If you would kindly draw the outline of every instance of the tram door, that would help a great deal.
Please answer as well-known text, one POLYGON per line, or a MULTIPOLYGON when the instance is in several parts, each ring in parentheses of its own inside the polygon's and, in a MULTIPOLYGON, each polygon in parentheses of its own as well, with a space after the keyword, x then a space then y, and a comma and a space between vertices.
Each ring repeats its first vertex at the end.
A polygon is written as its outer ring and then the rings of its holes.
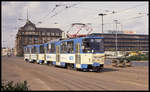
POLYGON ((75 47, 76 48, 75 51, 75 63, 77 64, 81 64, 81 60, 80 51, 80 44, 78 42, 75 47))
POLYGON ((46 55, 48 48, 48 44, 47 44, 45 45, 44 46, 44 63, 46 60, 46 55))
POLYGON ((60 62, 60 46, 56 46, 56 62, 60 62))

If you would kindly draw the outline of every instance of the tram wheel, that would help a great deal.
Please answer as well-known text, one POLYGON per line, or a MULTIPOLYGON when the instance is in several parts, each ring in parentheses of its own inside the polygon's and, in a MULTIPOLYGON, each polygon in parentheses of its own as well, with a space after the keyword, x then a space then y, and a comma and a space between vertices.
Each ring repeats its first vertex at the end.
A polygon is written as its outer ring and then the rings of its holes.
POLYGON ((87 72, 88 70, 87 69, 83 69, 83 72, 87 72))
POLYGON ((51 63, 49 63, 49 66, 53 66, 53 64, 51 63))
POLYGON ((70 65, 67 65, 67 69, 71 70, 71 69, 70 65))
POLYGON ((79 70, 77 68, 73 68, 74 72, 75 71, 79 70))
POLYGON ((98 67, 96 72, 101 72, 102 70, 103 69, 99 67, 99 69, 98 67))

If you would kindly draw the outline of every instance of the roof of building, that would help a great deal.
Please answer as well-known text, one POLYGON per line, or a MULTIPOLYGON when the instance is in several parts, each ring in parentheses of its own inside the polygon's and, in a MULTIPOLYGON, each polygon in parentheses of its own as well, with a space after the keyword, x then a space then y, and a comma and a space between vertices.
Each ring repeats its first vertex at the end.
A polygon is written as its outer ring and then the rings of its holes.
POLYGON ((46 31, 55 32, 64 32, 59 28, 44 28, 36 27, 34 23, 32 23, 29 19, 24 26, 19 28, 19 30, 24 30, 25 28, 25 27, 29 26, 33 26, 37 32, 38 31, 45 32, 43 31, 48 32, 46 31))
POLYGON ((36 27, 34 23, 32 23, 29 19, 24 26, 24 27, 29 25, 35 27, 36 27))
POLYGON ((37 28, 36 27, 37 31, 42 31, 42 32, 46 31, 47 33, 47 31, 56 32, 62 32, 62 30, 58 28, 37 28))

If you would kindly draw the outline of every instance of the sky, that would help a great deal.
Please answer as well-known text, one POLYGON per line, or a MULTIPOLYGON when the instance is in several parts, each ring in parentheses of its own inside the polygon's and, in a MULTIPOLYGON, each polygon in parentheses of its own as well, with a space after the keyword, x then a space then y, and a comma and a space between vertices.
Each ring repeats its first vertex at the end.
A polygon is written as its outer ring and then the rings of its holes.
MULTIPOLYGON (((76 23, 81 23, 88 24, 88 28, 89 27, 93 29, 90 33, 101 33, 102 31, 102 16, 99 16, 100 13, 106 14, 103 18, 103 32, 106 33, 110 30, 116 30, 116 26, 114 20, 118 20, 117 29, 118 31, 123 30, 130 30, 134 31, 138 34, 145 34, 149 35, 148 31, 149 27, 148 25, 149 21, 148 22, 149 15, 149 11, 148 9, 149 5, 147 1, 141 2, 143 1, 137 2, 138 1, 126 2, 107 2, 100 2, 96 1, 92 2, 84 1, 85 2, 77 1, 79 2, 72 1, 60 2, 56 1, 50 2, 46 1, 42 2, 37 2, 17 1, 10 2, 12 1, 3 1, 1 4, 2 23, 1 27, 2 31, 1 30, 2 38, 2 47, 6 47, 13 48, 15 47, 15 43, 16 35, 18 31, 18 28, 24 26, 26 22, 27 18, 27 14, 28 15, 28 19, 36 25, 36 27, 51 28, 59 28, 65 32, 66 34, 68 30, 70 34, 76 33, 77 31, 81 26, 77 25, 73 27, 72 28, 71 24, 76 23), (111 13, 114 11, 116 13, 111 13)), ((80 30, 80 34, 85 34, 88 32, 84 29, 80 30)))

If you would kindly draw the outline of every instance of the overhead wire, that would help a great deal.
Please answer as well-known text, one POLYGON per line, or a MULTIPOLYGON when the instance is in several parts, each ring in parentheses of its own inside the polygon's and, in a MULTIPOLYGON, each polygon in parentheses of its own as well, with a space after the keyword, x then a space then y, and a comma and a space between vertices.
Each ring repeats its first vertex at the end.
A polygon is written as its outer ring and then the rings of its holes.
POLYGON ((132 7, 126 9, 118 11, 120 12, 113 11, 115 10, 111 11, 112 12, 107 14, 107 15, 116 14, 117 13, 121 13, 131 9, 136 8, 140 6, 145 6, 147 4, 139 4, 141 5, 137 5, 133 7, 132 7))
MULTIPOLYGON (((131 9, 136 8, 141 6, 145 6, 146 4, 140 4, 140 5, 137 5, 133 7, 130 7, 130 8, 125 9, 118 12, 115 11, 111 11, 112 12, 106 15, 111 15, 111 14, 120 13, 124 12, 131 9)), ((137 18, 140 18, 144 16, 137 16, 132 18, 130 18, 128 20, 137 19, 137 18)), ((109 10, 105 10, 106 12, 110 12, 109 10)), ((113 24, 113 23, 109 23, 109 24, 113 24)), ((147 14, 148 15, 148 14, 147 14)), ((126 20, 127 20, 127 19, 126 20)), ((107 23, 108 24, 108 23, 107 23)))
MULTIPOLYGON (((133 9, 133 8, 136 8, 141 6, 145 6, 146 4, 135 5, 137 6, 129 7, 129 8, 122 10, 121 11, 117 12, 116 11, 104 10, 105 12, 112 12, 107 14, 107 15, 115 14, 118 13, 118 14, 127 11, 127 10, 133 9)), ((60 11, 55 13, 55 14, 52 15, 52 16, 50 17, 50 19, 56 16, 65 10, 71 8, 77 5, 77 4, 70 5, 70 6, 66 4, 60 5, 60 6, 65 6, 65 8, 63 10, 60 11)), ((133 18, 130 18, 130 21, 131 19, 136 19, 142 17, 143 16, 133 17, 133 18)), ((57 5, 52 10, 51 12, 54 12, 56 10, 56 8, 58 8, 57 5)), ((76 9, 77 7, 75 7, 76 9)), ((101 8, 100 10, 102 10, 101 8)), ((59 5, 58 5, 59 6, 59 5)), ((81 8, 82 9, 82 8, 81 8)))
MULTIPOLYGON (((115 10, 112 11, 108 10, 103 10, 107 12, 112 12, 110 13, 105 14, 107 15, 107 16, 112 14, 121 13, 131 9, 136 8, 140 6, 145 6, 147 4, 139 4, 141 5, 137 5, 133 7, 132 7, 122 10, 118 11, 120 12, 113 11, 115 10)), ((95 19, 94 17, 93 19, 95 19)), ((101 10, 102 10, 102 9, 101 8, 101 10)), ((97 17, 96 16, 96 18, 97 18, 97 17)))
MULTIPOLYGON (((139 4, 141 5, 137 5, 133 7, 132 7, 122 10, 119 12, 111 11, 113 12, 106 15, 108 15, 117 13, 121 13, 128 10, 139 7, 140 6, 147 5, 145 4, 139 4)), ((134 19, 140 18, 144 16, 137 16, 135 17, 134 17, 123 20, 124 22, 125 20, 128 21, 134 19)))
POLYGON ((45 19, 52 13, 56 10, 57 7, 60 7, 56 4, 54 8, 45 16, 42 18, 43 20, 41 21, 40 22, 44 23, 42 21, 45 21, 44 20, 45 19))
MULTIPOLYGON (((114 11, 100 9, 98 10, 102 10, 106 12, 110 12, 112 13, 107 13, 107 15, 115 14, 118 13, 118 14, 126 11, 131 9, 136 8, 140 6, 145 6, 147 4, 139 4, 141 5, 136 5, 136 6, 125 9, 118 12, 117 12, 113 10, 114 11)), ((87 19, 89 16, 88 14, 87 19)), ((78 8, 77 6, 76 8, 78 8)), ((82 7, 81 9, 83 9, 82 7)), ((95 19, 94 17, 93 19, 95 19)), ((84 9, 85 9, 85 8, 84 7, 84 9)), ((96 18, 97 20, 97 17, 96 18)), ((84 19, 85 21, 85 18, 84 19)))
MULTIPOLYGON (((57 15, 61 13, 66 9, 71 8, 79 4, 75 4, 68 6, 66 5, 68 4, 56 4, 55 6, 48 15, 43 18, 46 18, 47 17, 57 9, 55 8, 61 7, 59 6, 64 6, 66 7, 62 10, 53 14, 54 15, 51 15, 49 20, 57 15)), ((44 22, 39 21, 42 23, 44 22)))

